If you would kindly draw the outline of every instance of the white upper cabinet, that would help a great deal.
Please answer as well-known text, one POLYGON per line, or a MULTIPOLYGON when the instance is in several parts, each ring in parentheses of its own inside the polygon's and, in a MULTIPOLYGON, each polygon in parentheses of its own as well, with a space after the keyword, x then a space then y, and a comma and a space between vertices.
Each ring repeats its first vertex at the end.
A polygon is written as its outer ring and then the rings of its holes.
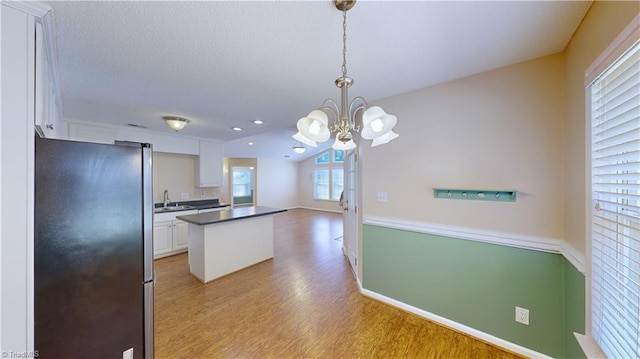
POLYGON ((32 72, 34 91, 34 125, 37 132, 42 136, 49 138, 61 138, 60 134, 61 100, 60 92, 58 88, 58 80, 55 60, 53 60, 55 51, 51 42, 52 35, 47 32, 53 31, 47 26, 42 26, 50 22, 49 17, 42 17, 40 22, 34 22, 35 30, 34 44, 30 47, 33 59, 32 72))
POLYGON ((199 147, 198 170, 198 180, 197 187, 201 188, 206 187, 221 187, 223 180, 223 165, 222 144, 217 142, 200 141, 199 147))

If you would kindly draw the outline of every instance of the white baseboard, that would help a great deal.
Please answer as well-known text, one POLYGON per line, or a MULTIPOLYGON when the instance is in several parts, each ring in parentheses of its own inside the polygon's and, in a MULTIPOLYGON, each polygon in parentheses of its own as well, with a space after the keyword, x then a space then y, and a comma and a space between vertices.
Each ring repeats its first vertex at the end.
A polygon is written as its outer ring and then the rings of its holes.
POLYGON ((435 322, 448 328, 458 331, 517 354, 530 358, 539 358, 550 359, 552 357, 513 343, 478 330, 437 315, 407 304, 366 289, 362 288, 360 281, 358 280, 359 291, 364 295, 392 306, 435 322))
POLYGON ((332 213, 336 213, 340 214, 344 212, 341 210, 332 210, 320 208, 316 208, 303 206, 298 206, 290 209, 304 209, 318 211, 328 212, 332 213))

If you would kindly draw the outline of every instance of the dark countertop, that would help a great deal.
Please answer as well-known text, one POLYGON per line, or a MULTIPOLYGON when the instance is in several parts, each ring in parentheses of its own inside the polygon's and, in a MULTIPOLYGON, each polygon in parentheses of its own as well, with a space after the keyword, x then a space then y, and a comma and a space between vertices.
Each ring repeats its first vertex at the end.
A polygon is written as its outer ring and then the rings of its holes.
POLYGON ((259 206, 254 207, 242 207, 215 212, 211 212, 200 214, 178 216, 175 218, 189 223, 199 225, 205 225, 231 221, 246 218, 268 215, 279 213, 287 211, 287 209, 259 206))
POLYGON ((208 209, 213 208, 228 207, 230 204, 221 204, 218 199, 212 199, 210 200, 195 200, 191 201, 171 202, 166 206, 171 210, 163 210, 164 204, 162 203, 154 203, 154 213, 174 212, 201 209, 208 209))

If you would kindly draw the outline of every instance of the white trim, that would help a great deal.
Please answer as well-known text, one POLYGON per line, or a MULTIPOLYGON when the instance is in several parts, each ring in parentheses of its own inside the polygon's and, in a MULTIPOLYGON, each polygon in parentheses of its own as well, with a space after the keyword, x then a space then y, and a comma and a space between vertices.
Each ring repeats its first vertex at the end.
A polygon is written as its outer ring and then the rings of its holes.
POLYGON ((52 8, 45 4, 35 1, 11 1, 3 0, 1 5, 6 6, 30 15, 37 17, 41 17, 43 16, 52 10, 52 8))
POLYGON ((44 36, 43 42, 45 46, 46 55, 49 62, 49 71, 55 91, 55 101, 58 105, 57 109, 59 118, 62 118, 64 104, 62 100, 62 91, 59 70, 57 51, 57 47, 55 29, 53 15, 53 11, 49 11, 41 16, 40 20, 43 30, 42 32, 44 36))
POLYGON ((530 358, 552 358, 546 355, 521 346, 478 330, 456 322, 396 300, 366 289, 359 286, 361 294, 408 312, 427 319, 454 330, 458 331, 507 350, 524 356, 530 358))
POLYGON ((560 244, 560 253, 579 271, 583 274, 586 274, 585 263, 585 256, 576 249, 572 245, 567 242, 563 240, 560 244))
POLYGON ((577 270, 584 274, 585 272, 585 258, 582 254, 567 242, 561 239, 557 239, 491 231, 479 229, 445 225, 423 222, 409 221, 371 216, 365 216, 363 224, 422 233, 440 235, 454 238, 517 248, 539 251, 560 254, 564 256, 577 270))
MULTIPOLYGON (((585 86, 588 86, 632 45, 640 39, 640 14, 638 14, 598 57, 585 71, 585 86)), ((590 112, 585 115, 590 116, 590 112)))
POLYGON ((531 236, 490 231, 479 229, 444 225, 432 223, 409 221, 368 216, 364 218, 364 224, 374 225, 379 226, 422 233, 439 235, 461 239, 526 249, 555 253, 560 253, 560 244, 563 240, 531 236))
POLYGON ((340 214, 343 212, 340 210, 334 210, 319 208, 303 206, 297 206, 292 208, 293 209, 303 209, 321 211, 325 212, 336 213, 340 214))
POLYGON ((574 332, 573 334, 587 357, 587 358, 592 359, 607 359, 606 355, 592 337, 588 335, 583 335, 579 333, 574 332))
POLYGON ((34 282, 35 274, 34 270, 35 260, 35 220, 34 216, 35 204, 35 138, 34 121, 36 117, 35 108, 35 92, 36 80, 35 76, 36 56, 35 52, 36 48, 36 18, 28 15, 27 20, 28 27, 27 34, 27 62, 28 66, 27 77, 27 88, 30 95, 27 98, 28 109, 27 110, 27 120, 25 135, 27 169, 26 173, 27 185, 25 193, 26 194, 27 210, 25 214, 26 224, 26 250, 25 267, 24 272, 27 280, 26 283, 26 343, 28 352, 33 352, 35 345, 35 280, 34 282))

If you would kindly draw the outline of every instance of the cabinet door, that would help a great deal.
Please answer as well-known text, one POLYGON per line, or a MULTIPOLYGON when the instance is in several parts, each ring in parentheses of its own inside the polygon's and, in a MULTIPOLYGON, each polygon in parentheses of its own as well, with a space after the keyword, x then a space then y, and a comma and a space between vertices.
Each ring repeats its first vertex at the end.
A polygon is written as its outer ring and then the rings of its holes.
POLYGON ((171 253, 172 251, 173 225, 171 221, 167 222, 156 222, 154 225, 154 235, 153 239, 154 245, 154 258, 157 258, 165 256, 171 253))
POLYGON ((181 221, 177 220, 172 222, 173 224, 173 250, 174 252, 186 250, 188 247, 188 223, 181 221))
POLYGON ((214 142, 200 141, 199 148, 199 157, 198 162, 199 168, 198 175, 199 173, 197 187, 222 187, 223 169, 222 144, 214 142))

